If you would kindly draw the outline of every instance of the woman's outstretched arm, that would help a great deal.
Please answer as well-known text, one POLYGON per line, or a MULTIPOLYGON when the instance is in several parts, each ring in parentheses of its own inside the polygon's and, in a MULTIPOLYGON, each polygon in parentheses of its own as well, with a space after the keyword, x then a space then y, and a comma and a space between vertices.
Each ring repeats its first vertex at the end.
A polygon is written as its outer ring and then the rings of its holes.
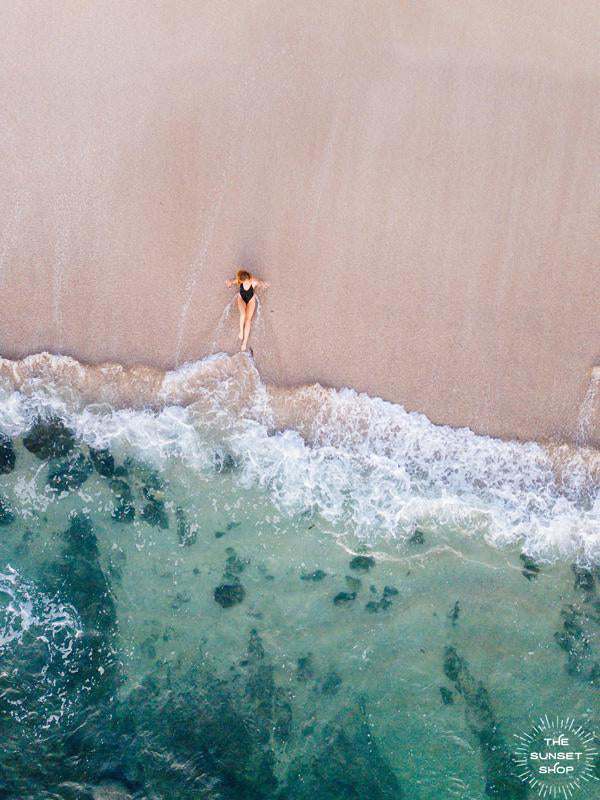
POLYGON ((259 279, 254 279, 253 284, 254 288, 268 288, 270 287, 270 283, 259 279))
POLYGON ((228 280, 225 281, 227 287, 230 288, 233 286, 238 284, 238 282, 237 277, 236 279, 228 280))

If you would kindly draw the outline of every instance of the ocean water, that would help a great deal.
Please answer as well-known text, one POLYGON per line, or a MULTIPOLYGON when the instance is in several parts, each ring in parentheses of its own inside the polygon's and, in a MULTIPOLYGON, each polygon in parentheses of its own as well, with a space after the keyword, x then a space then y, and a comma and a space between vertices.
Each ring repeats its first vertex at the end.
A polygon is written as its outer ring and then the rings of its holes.
POLYGON ((248 356, 215 356, 166 374, 147 368, 85 367, 70 359, 43 354, 18 362, 0 361, 0 661, 1 731, 0 798, 141 798, 317 800, 537 797, 541 789, 523 782, 514 752, 520 736, 541 718, 567 726, 573 720, 590 734, 589 771, 575 788, 556 775, 561 797, 597 798, 600 791, 600 761, 593 747, 600 723, 600 456, 587 449, 504 442, 431 424, 425 417, 363 395, 313 386, 288 391, 265 386, 248 356))

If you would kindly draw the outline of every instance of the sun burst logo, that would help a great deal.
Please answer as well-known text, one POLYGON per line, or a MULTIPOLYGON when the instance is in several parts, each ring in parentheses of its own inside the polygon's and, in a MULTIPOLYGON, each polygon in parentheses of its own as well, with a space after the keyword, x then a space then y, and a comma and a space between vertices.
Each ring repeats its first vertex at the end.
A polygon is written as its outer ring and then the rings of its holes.
POLYGON ((514 734, 519 743, 513 754, 514 761, 518 768, 517 775, 524 782, 528 783, 543 798, 572 797, 576 789, 581 789, 585 783, 600 782, 596 773, 598 752, 595 733, 586 731, 571 718, 562 719, 558 717, 552 722, 546 715, 527 732, 520 735, 514 734))

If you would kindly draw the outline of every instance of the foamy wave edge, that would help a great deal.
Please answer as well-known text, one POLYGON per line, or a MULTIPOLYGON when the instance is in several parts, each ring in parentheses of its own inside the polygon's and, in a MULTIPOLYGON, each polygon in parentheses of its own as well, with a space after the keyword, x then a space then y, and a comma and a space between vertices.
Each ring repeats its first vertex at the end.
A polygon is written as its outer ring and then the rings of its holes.
POLYGON ((600 562, 600 453, 591 449, 503 441, 461 429, 433 425, 425 416, 350 389, 326 389, 318 384, 288 390, 265 385, 248 355, 214 355, 169 372, 143 366, 127 368, 117 364, 86 366, 69 357, 40 353, 18 361, 0 359, 0 428, 14 437, 25 432, 37 416, 59 415, 88 444, 98 447, 128 446, 155 464, 176 457, 200 472, 213 468, 215 451, 230 453, 237 464, 242 485, 263 487, 280 510, 288 515, 312 510, 333 524, 349 526, 368 542, 382 537, 404 539, 419 525, 435 530, 455 528, 467 535, 484 536, 492 546, 518 544, 529 554, 540 559, 573 558, 583 562, 600 562))

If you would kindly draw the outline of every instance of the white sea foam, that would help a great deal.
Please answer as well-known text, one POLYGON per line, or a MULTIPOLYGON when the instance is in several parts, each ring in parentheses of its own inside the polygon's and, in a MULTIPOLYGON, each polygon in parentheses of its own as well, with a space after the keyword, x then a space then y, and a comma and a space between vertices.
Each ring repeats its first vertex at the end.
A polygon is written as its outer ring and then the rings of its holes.
MULTIPOLYGON (((22 579, 18 572, 9 565, 6 572, 0 572, 0 591, 4 597, 2 618, 0 624, 0 651, 8 645, 21 639, 26 632, 33 629, 44 642, 49 643, 49 638, 59 630, 68 629, 74 637, 81 632, 76 613, 73 607, 52 600, 22 579), (39 629, 43 629, 44 635, 39 629)), ((65 655, 64 645, 61 645, 61 652, 65 655)))
MULTIPOLYGON (((17 662, 8 660, 7 654, 10 649, 17 653, 26 635, 38 645, 37 653, 43 653, 44 664, 38 671, 35 683, 24 681, 23 686, 36 693, 36 705, 40 708, 45 707, 47 701, 52 700, 47 716, 41 715, 43 728, 59 720, 67 713, 74 698, 63 685, 57 684, 56 675, 65 675, 75 642, 82 633, 80 621, 74 608, 48 596, 32 583, 26 580, 8 564, 0 574, 0 656, 11 671, 13 679, 19 676, 14 674, 17 662)), ((29 710, 23 708, 20 697, 9 694, 6 699, 8 713, 19 722, 26 717, 29 710)))
POLYGON ((265 386, 247 356, 214 356, 165 374, 145 368, 128 370, 115 366, 85 368, 70 359, 45 355, 18 362, 0 362, 1 387, 0 427, 13 435, 26 431, 37 414, 58 413, 88 443, 97 447, 127 447, 152 462, 178 458, 200 472, 213 467, 215 452, 230 453, 239 468, 239 480, 245 485, 262 487, 281 511, 292 514, 311 510, 369 540, 408 537, 417 524, 440 530, 450 526, 499 546, 518 542, 530 554, 541 558, 576 557, 587 560, 600 560, 600 456, 597 452, 564 446, 543 447, 535 443, 505 442, 461 429, 433 425, 425 416, 348 389, 336 391, 316 385, 288 390, 265 386), (111 402, 95 403, 92 398, 111 398, 111 402))

